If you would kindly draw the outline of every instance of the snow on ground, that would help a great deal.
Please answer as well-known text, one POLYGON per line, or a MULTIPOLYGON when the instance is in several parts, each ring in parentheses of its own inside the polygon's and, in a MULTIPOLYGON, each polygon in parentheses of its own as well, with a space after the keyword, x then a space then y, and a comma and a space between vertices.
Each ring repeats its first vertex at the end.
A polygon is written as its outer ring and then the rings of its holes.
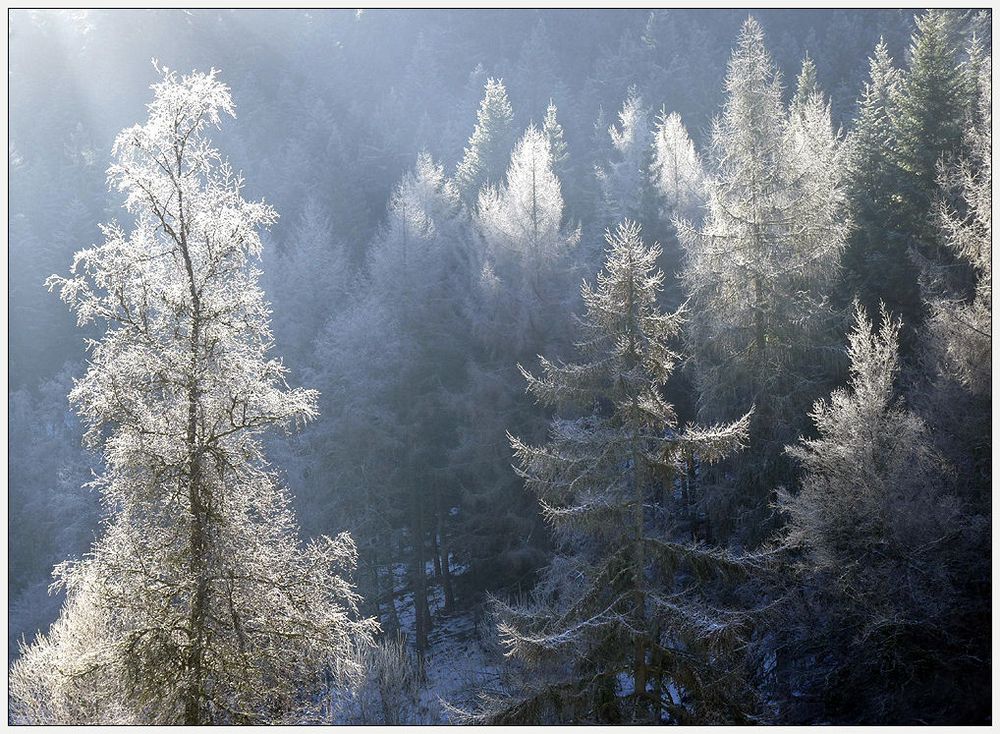
MULTIPOLYGON (((420 724, 451 723, 445 702, 462 709, 474 708, 477 691, 499 674, 499 661, 485 650, 472 611, 445 615, 443 590, 434 577, 432 564, 428 564, 428 604, 432 619, 432 627, 428 637, 428 648, 424 660, 424 678, 412 682, 413 690, 381 692, 376 681, 372 681, 354 701, 346 704, 335 718, 336 723, 397 723, 420 724), (385 707, 389 707, 394 720, 386 721, 385 707)), ((416 657, 412 645, 415 621, 414 595, 410 591, 395 600, 397 613, 406 639, 407 655, 417 670, 416 657)), ((393 570, 397 589, 406 586, 406 566, 399 564, 393 570)))

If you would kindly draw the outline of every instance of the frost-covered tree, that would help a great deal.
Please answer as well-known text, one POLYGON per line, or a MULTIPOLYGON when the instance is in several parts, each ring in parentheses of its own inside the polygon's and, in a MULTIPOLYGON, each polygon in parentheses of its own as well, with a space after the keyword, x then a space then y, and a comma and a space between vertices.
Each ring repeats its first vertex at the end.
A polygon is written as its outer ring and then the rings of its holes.
POLYGON ((579 228, 564 224, 564 207, 560 181, 553 170, 552 152, 546 135, 532 124, 515 147, 504 187, 484 189, 472 222, 476 245, 471 251, 473 267, 465 307, 472 340, 467 345, 469 360, 464 388, 450 400, 457 416, 456 443, 451 454, 455 478, 463 486, 462 505, 456 519, 463 549, 476 568, 498 579, 522 578, 539 564, 536 512, 530 498, 519 489, 509 471, 510 456, 504 449, 505 430, 515 429, 531 435, 541 428, 541 414, 517 398, 521 378, 515 367, 517 360, 527 360, 544 350, 557 350, 565 344, 571 306, 570 280, 575 278, 574 251, 579 240, 579 228))
POLYGON ((513 141, 513 111, 502 80, 489 78, 485 86, 485 92, 478 111, 476 124, 455 174, 455 182, 464 201, 470 205, 476 202, 481 189, 488 184, 500 184, 513 141))
POLYGON ((579 240, 579 231, 563 224, 563 201, 560 182, 553 169, 552 151, 545 134, 531 124, 515 147, 506 176, 506 185, 499 188, 489 187, 480 194, 474 224, 484 243, 488 260, 484 266, 488 271, 487 277, 497 279, 495 283, 483 282, 484 304, 488 312, 499 313, 490 303, 503 312, 503 339, 519 340, 536 338, 544 326, 537 320, 539 316, 549 319, 552 306, 565 299, 563 289, 556 287, 567 275, 558 268, 579 240))
POLYGON ((972 297, 967 299, 942 298, 932 301, 932 314, 929 326, 942 371, 951 376, 971 392, 988 400, 991 393, 991 344, 992 272, 991 261, 992 229, 992 159, 990 62, 987 58, 981 71, 979 112, 980 118, 966 128, 966 137, 969 154, 960 160, 940 167, 938 181, 942 190, 953 194, 958 203, 953 205, 948 197, 940 198, 935 208, 940 240, 953 252, 955 257, 969 266, 976 276, 972 297))
POLYGON ((950 251, 950 258, 943 263, 929 264, 925 271, 925 295, 930 316, 923 337, 925 370, 930 379, 929 403, 923 414, 934 429, 939 442, 963 479, 964 495, 986 512, 990 505, 991 470, 992 324, 992 192, 990 59, 982 58, 976 119, 969 124, 966 132, 968 155, 939 169, 939 185, 942 191, 935 208, 940 243, 950 251), (950 267, 952 260, 961 267, 950 267))
POLYGON ((609 222, 619 221, 626 217, 641 218, 647 192, 647 182, 651 151, 651 134, 649 114, 636 88, 632 86, 618 114, 618 123, 608 127, 607 131, 611 144, 611 155, 607 163, 597 168, 596 173, 601 186, 604 219, 609 222))
POLYGON ((977 593, 967 596, 977 553, 989 531, 949 492, 948 471, 925 423, 903 404, 895 386, 899 374, 898 341, 900 323, 883 312, 881 326, 873 329, 862 307, 856 305, 855 326, 849 336, 850 379, 846 388, 835 389, 828 400, 818 400, 810 413, 816 438, 802 438, 787 450, 805 470, 798 493, 779 492, 780 508, 789 516, 783 539, 803 582, 780 629, 782 665, 801 706, 819 705, 827 720, 846 722, 911 722, 949 719, 963 704, 957 687, 973 682, 969 671, 980 665, 963 651, 975 649, 958 633, 975 613, 977 593))
POLYGON ((727 677, 726 644, 736 633, 732 618, 697 602, 691 595, 699 577, 707 587, 712 576, 737 563, 723 553, 671 541, 657 515, 663 493, 687 473, 692 457, 709 464, 743 447, 747 438, 748 414, 733 424, 682 428, 661 391, 678 360, 668 344, 680 331, 681 313, 660 313, 655 302, 665 276, 655 267, 660 247, 642 244, 639 225, 626 221, 607 234, 607 259, 594 287, 585 282, 581 291, 586 307, 577 348, 584 360, 572 364, 541 359, 541 377, 520 368, 535 399, 560 411, 550 426, 550 442, 536 447, 509 435, 517 461, 517 474, 537 493, 544 516, 555 532, 560 548, 527 605, 498 604, 500 638, 507 657, 526 665, 521 686, 505 696, 487 695, 474 719, 502 723, 723 720, 740 715, 722 704, 727 697, 714 687, 727 677))
POLYGON ((793 113, 801 114, 814 96, 820 93, 817 77, 817 72, 815 64, 807 52, 803 60, 800 71, 796 81, 796 89, 791 104, 791 109, 793 113))
POLYGON ((566 254, 574 242, 573 236, 563 232, 563 203, 560 182, 553 169, 553 153, 546 135, 531 124, 514 148, 506 176, 506 185, 483 192, 480 196, 476 221, 479 229, 492 253, 510 252, 527 262, 527 268, 538 269, 566 254))
POLYGON ((682 280, 690 296, 692 315, 686 336, 702 419, 711 422, 757 405, 751 432, 751 451, 719 472, 719 483, 707 496, 713 529, 726 536, 741 524, 749 537, 760 540, 775 478, 786 476, 781 448, 796 435, 803 412, 820 391, 831 361, 823 347, 829 338, 827 297, 834 281, 848 226, 840 177, 843 166, 839 142, 830 127, 829 108, 816 94, 805 104, 803 114, 786 115, 782 104, 780 78, 766 49, 760 25, 752 17, 745 22, 732 55, 725 85, 727 99, 712 131, 708 210, 700 229, 687 222, 676 222, 685 260, 682 280))
POLYGON ((650 169, 651 180, 661 198, 661 216, 668 221, 674 218, 696 221, 699 217, 699 210, 706 202, 706 187, 705 174, 700 159, 679 115, 675 112, 669 114, 663 109, 658 117, 653 142, 653 158, 650 169))
POLYGON ((90 342, 88 370, 69 394, 87 428, 86 442, 101 447, 105 471, 95 482, 109 513, 104 533, 84 559, 60 564, 55 574, 68 599, 51 631, 26 648, 10 672, 13 719, 33 723, 207 724, 316 720, 322 690, 358 678, 355 649, 370 640, 373 622, 356 619, 357 595, 342 573, 352 569, 357 555, 349 535, 300 544, 288 496, 263 456, 259 436, 271 426, 291 426, 315 416, 316 392, 285 387, 283 363, 271 356, 267 308, 258 285, 259 231, 277 217, 269 205, 244 200, 241 180, 212 146, 206 133, 234 110, 229 92, 213 72, 180 77, 164 68, 146 122, 123 130, 115 141, 108 181, 124 195, 132 229, 113 223, 103 227, 104 243, 76 253, 71 276, 49 278, 83 325, 94 321, 107 326, 102 339, 90 342))
POLYGON ((565 141, 563 129, 557 118, 558 109, 550 98, 545 115, 542 130, 548 141, 551 153, 554 172, 562 179, 568 168, 568 147, 565 141))
POLYGON ((273 266, 274 273, 268 280, 273 284, 274 330, 277 342, 285 354, 290 354, 302 359, 310 355, 313 339, 325 321, 329 312, 342 304, 353 281, 353 268, 347 257, 346 249, 336 240, 334 224, 318 199, 311 194, 307 199, 273 266))

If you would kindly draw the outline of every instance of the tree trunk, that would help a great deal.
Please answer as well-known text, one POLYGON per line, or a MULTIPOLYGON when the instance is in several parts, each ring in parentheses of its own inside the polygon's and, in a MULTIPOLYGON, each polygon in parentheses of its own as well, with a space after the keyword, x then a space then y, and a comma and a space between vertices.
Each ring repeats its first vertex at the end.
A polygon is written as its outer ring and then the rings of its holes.
POLYGON ((450 555, 445 542, 445 537, 442 529, 441 538, 441 559, 443 575, 443 585, 445 600, 445 612, 450 613, 454 611, 455 603, 452 579, 450 571, 450 555))
POLYGON ((412 579, 415 627, 415 644, 417 653, 422 665, 425 653, 428 646, 428 636, 430 628, 430 617, 427 602, 427 592, 424 547, 424 529, 423 512, 419 502, 414 501, 414 531, 412 539, 412 558, 411 571, 412 579))
POLYGON ((202 700, 204 696, 203 665, 205 626, 208 598, 208 583, 206 571, 209 499, 203 486, 197 428, 200 387, 198 380, 202 323, 199 295, 186 238, 186 228, 183 217, 183 194, 178 188, 179 234, 175 239, 180 248, 186 271, 192 303, 190 373, 187 391, 187 426, 185 440, 189 468, 188 485, 189 508, 191 513, 189 544, 189 567, 194 587, 188 623, 189 649, 187 663, 188 683, 184 705, 184 721, 188 726, 206 723, 202 717, 202 700))

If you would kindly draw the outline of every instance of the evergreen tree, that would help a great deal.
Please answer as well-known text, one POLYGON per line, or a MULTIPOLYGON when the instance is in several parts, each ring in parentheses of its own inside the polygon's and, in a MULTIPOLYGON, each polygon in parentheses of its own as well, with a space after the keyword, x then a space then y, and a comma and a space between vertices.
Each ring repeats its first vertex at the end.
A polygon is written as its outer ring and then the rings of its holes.
POLYGON ((476 126, 455 173, 455 182, 464 201, 469 204, 475 203, 482 187, 491 184, 499 184, 513 141, 513 111, 502 80, 489 78, 485 86, 485 93, 478 110, 476 126))
POLYGON ((880 39, 869 62, 869 79, 858 102, 858 113, 847 141, 848 150, 846 184, 854 226, 849 235, 844 256, 846 289, 870 311, 881 300, 892 313, 915 314, 919 309, 914 300, 915 266, 907 255, 907 243, 901 232, 900 191, 902 174, 897 164, 895 134, 889 111, 897 94, 901 76, 894 66, 884 39, 880 39))
POLYGON ((459 341, 466 330, 448 297, 459 289, 458 194, 441 167, 427 153, 421 153, 413 170, 405 174, 390 198, 386 220, 371 247, 366 290, 348 310, 333 317, 317 341, 318 362, 330 365, 329 408, 337 418, 319 442, 330 472, 319 474, 317 491, 336 496, 366 543, 362 550, 366 584, 376 599, 371 609, 391 628, 399 628, 393 562, 405 559, 414 609, 414 646, 421 659, 427 650, 432 611, 428 603, 427 561, 433 561, 450 609, 453 602, 444 517, 455 498, 448 496, 448 479, 438 471, 451 440, 453 418, 444 397, 460 378, 464 362, 459 341))
POLYGON ((742 526, 743 540, 761 540, 775 480, 788 478, 788 464, 781 459, 783 445, 797 434, 802 414, 824 384, 831 362, 824 347, 830 331, 827 297, 836 272, 847 229, 840 178, 842 166, 839 142, 830 128, 829 107, 815 94, 800 115, 787 116, 782 105, 780 80, 770 60, 759 24, 752 18, 745 23, 730 62, 726 85, 727 99, 712 134, 708 212, 702 228, 678 221, 679 238, 686 257, 682 278, 693 305, 687 337, 702 420, 718 421, 735 411, 757 406, 751 433, 751 453, 719 471, 706 488, 711 530, 725 537, 742 526))
POLYGON ((84 553, 90 544, 100 516, 97 497, 80 489, 96 467, 93 455, 81 448, 82 427, 70 409, 66 397, 73 384, 73 374, 79 372, 79 365, 67 364, 54 379, 42 381, 35 389, 19 388, 10 392, 8 397, 9 503, 8 560, 11 570, 8 583, 9 603, 9 654, 12 659, 19 649, 18 641, 23 635, 30 641, 40 629, 47 629, 56 618, 63 600, 62 595, 48 593, 53 566, 66 558, 84 553))
POLYGON ((799 114, 806 106, 814 96, 820 94, 817 78, 817 73, 815 64, 808 53, 804 57, 799 75, 796 82, 796 88, 791 107, 793 113, 799 114))
POLYGON ((934 207, 939 239, 961 268, 948 267, 950 260, 925 267, 925 290, 930 316, 923 339, 925 370, 930 379, 926 417, 944 451, 960 473, 965 497, 985 514, 989 511, 991 486, 992 280, 992 194, 990 58, 981 59, 977 118, 969 124, 966 133, 968 155, 939 170, 939 184, 943 193, 934 207))
POLYGON ((668 116, 664 108, 659 115, 653 142, 653 158, 650 170, 651 179, 661 198, 661 217, 668 221, 674 218, 698 221, 700 217, 700 209, 707 203, 705 173, 700 159, 679 115, 675 112, 668 116))
POLYGON ((641 220, 648 189, 646 185, 651 153, 651 134, 647 110, 637 90, 633 85, 618 115, 618 124, 610 126, 607 131, 611 141, 612 154, 606 165, 598 167, 596 173, 602 189, 603 217, 605 222, 615 222, 627 217, 641 220))
MULTIPOLYGON (((956 10, 930 10, 916 19, 917 30, 909 48, 909 62, 891 110, 898 163, 902 176, 899 192, 903 209, 902 219, 907 242, 925 256, 932 256, 935 243, 933 221, 930 215, 937 190, 937 167, 941 158, 952 159, 962 152, 965 127, 971 116, 975 81, 964 58, 962 30, 963 14, 956 10)), ((903 313, 903 318, 909 320, 921 314, 903 313)))
POLYGON ((568 147, 565 141, 563 129, 557 118, 557 109, 551 98, 547 107, 542 130, 548 141, 552 158, 553 171, 561 180, 567 172, 569 158, 568 147))
POLYGON ((279 252, 273 267, 274 273, 268 280, 273 283, 274 325, 276 340, 284 354, 304 359, 311 357, 312 342, 329 312, 343 302, 353 280, 353 269, 348 261, 345 248, 335 240, 333 223, 318 200, 313 196, 308 196, 284 248, 279 252))
POLYGON ((582 285, 586 314, 580 319, 582 363, 542 362, 543 376, 537 377, 520 368, 535 399, 562 411, 551 423, 549 443, 535 447, 510 436, 520 476, 538 495, 544 516, 558 535, 559 551, 527 606, 498 605, 500 638, 507 656, 528 664, 523 689, 508 697, 487 697, 474 720, 508 723, 720 720, 740 714, 719 704, 727 697, 711 687, 725 676, 725 643, 736 632, 726 615, 696 604, 688 594, 695 584, 691 572, 710 575, 731 560, 724 554, 670 541, 659 513, 661 499, 687 471, 693 457, 708 464, 745 445, 749 415, 732 424, 680 429, 673 408, 660 393, 678 358, 667 344, 680 330, 681 314, 662 314, 655 305, 664 275, 655 269, 659 246, 645 247, 637 224, 626 222, 607 234, 607 260, 595 286, 582 285), (678 697, 681 689, 697 698, 693 712, 678 697), (717 679, 702 676, 710 667, 717 679))
POLYGON ((259 230, 277 217, 269 205, 243 200, 242 182, 211 146, 205 132, 234 110, 230 94, 213 73, 179 77, 164 69, 146 123, 126 129, 116 139, 108 178, 125 196, 126 208, 136 223, 130 233, 117 224, 104 226, 105 243, 76 253, 72 276, 48 280, 83 323, 106 322, 104 339, 91 342, 88 369, 69 394, 88 429, 86 442, 103 448, 104 474, 95 482, 110 513, 104 533, 86 558, 58 565, 55 578, 68 594, 65 607, 48 634, 25 649, 10 673, 14 720, 36 723, 234 723, 313 720, 319 716, 324 688, 358 678, 354 651, 368 641, 374 625, 353 619, 358 597, 340 573, 353 567, 356 552, 349 535, 300 545, 288 495, 269 470, 258 438, 269 426, 290 426, 315 416, 315 391, 285 388, 283 364, 269 355, 268 312, 258 285, 259 230))
POLYGON ((557 59, 544 19, 540 18, 522 44, 515 68, 515 74, 510 82, 519 121, 525 126, 541 119, 546 106, 546 101, 554 97, 561 100, 566 99, 566 90, 557 73, 557 59))
POLYGON ((933 335, 932 343, 939 356, 940 369, 972 393, 988 400, 991 393, 990 353, 991 349, 992 270, 991 266, 992 226, 992 159, 990 63, 987 58, 981 71, 979 118, 966 129, 967 156, 939 169, 939 186, 947 194, 939 199, 935 207, 939 238, 958 260, 967 264, 976 275, 971 299, 943 298, 933 300, 929 328, 933 335))

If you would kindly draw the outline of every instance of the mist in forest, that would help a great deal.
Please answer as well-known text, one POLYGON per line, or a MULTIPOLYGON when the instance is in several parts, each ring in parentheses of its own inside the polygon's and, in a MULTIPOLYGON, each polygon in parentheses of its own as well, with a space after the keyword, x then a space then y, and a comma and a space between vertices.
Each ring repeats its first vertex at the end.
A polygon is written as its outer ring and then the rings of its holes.
POLYGON ((991 718, 991 15, 989 10, 315 10, 13 10, 9 12, 8 721, 21 724, 820 724, 986 724, 991 718))

